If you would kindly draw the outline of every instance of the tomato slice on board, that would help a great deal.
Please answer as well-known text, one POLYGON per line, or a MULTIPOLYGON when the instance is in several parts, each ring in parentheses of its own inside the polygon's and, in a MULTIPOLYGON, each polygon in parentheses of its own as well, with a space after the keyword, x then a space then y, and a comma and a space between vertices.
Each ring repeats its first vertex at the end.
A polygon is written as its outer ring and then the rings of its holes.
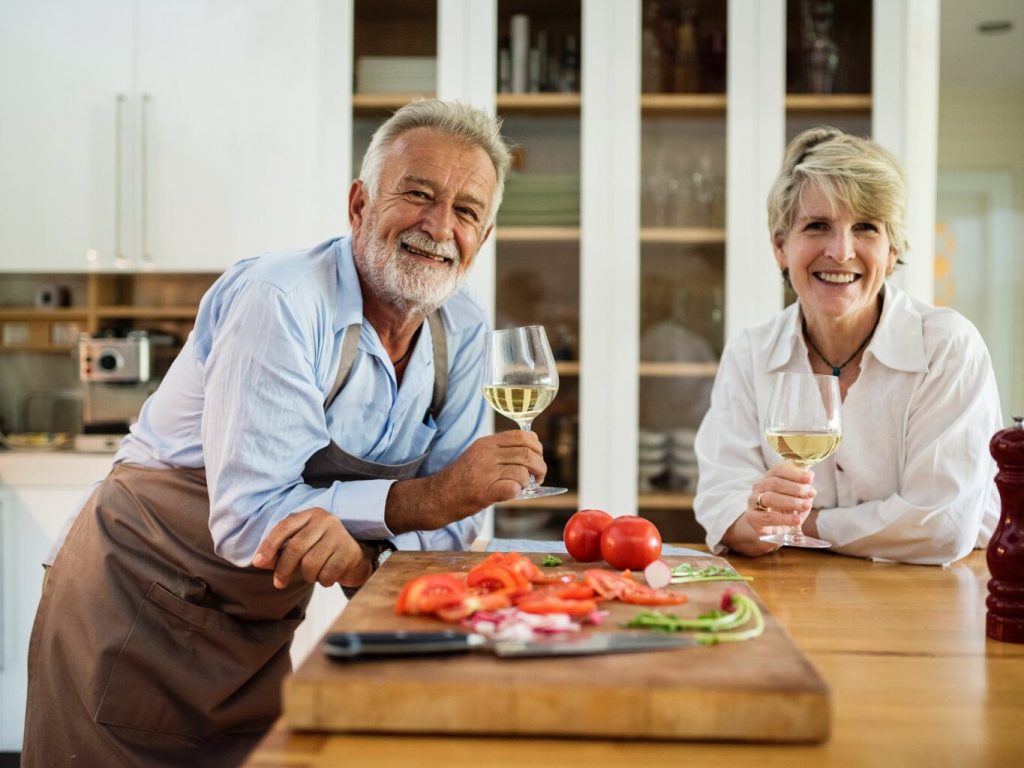
POLYGON ((516 607, 526 613, 541 614, 563 613, 575 616, 590 614, 598 609, 594 600, 580 599, 565 599, 550 595, 533 592, 520 597, 516 602, 516 607))
POLYGON ((540 586, 533 591, 530 595, 549 596, 569 600, 584 600, 588 599, 593 600, 596 596, 596 592, 592 586, 584 581, 573 581, 575 582, 557 583, 540 586))
POLYGON ((522 577, 516 572, 507 566, 499 563, 490 563, 484 561, 470 570, 467 576, 467 582, 468 586, 487 592, 504 591, 510 593, 521 591, 529 588, 528 582, 524 585, 522 577))
POLYGON ((665 589, 655 589, 646 585, 634 583, 634 585, 624 590, 618 599, 623 602, 632 604, 654 606, 675 605, 687 602, 688 598, 686 594, 665 589))
POLYGON ((624 589, 636 583, 631 579, 627 579, 615 572, 599 569, 587 569, 584 574, 584 580, 594 589, 597 594, 606 599, 618 599, 624 589))
POLYGON ((432 613, 441 607, 459 602, 467 595, 468 589, 466 583, 451 573, 425 574, 406 583, 400 593, 395 605, 395 614, 404 614, 432 613))
POLYGON ((444 606, 434 611, 435 616, 447 622, 455 623, 472 615, 478 611, 495 611, 512 606, 512 597, 506 592, 491 592, 487 593, 469 593, 459 602, 444 606))

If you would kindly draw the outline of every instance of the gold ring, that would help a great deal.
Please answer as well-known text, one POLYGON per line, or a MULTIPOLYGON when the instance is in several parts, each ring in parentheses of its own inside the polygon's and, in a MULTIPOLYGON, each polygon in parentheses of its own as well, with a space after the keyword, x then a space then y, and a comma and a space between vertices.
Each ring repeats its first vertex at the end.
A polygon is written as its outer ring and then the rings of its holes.
POLYGON ((762 497, 765 492, 760 492, 758 496, 755 501, 755 509, 762 511, 766 511, 768 508, 762 504, 762 497))

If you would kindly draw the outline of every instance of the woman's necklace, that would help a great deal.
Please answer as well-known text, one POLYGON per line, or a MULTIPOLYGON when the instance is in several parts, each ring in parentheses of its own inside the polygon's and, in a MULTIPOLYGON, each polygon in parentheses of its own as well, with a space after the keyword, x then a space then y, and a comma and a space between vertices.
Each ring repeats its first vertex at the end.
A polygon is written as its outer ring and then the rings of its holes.
POLYGON ((825 364, 831 368, 833 376, 839 377, 842 370, 844 368, 857 357, 866 346, 872 337, 879 323, 881 314, 881 309, 880 307, 875 322, 870 331, 851 356, 841 364, 837 365, 827 360, 815 344, 808 331, 805 317, 803 320, 802 327, 804 336, 811 348, 825 364))

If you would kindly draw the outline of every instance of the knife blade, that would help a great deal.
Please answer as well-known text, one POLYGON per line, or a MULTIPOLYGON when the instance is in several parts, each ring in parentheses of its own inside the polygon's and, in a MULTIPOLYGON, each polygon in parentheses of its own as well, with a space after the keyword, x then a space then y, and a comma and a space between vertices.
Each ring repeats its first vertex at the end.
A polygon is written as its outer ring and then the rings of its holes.
POLYGON ((573 656, 669 650, 693 647, 699 644, 690 636, 631 632, 598 632, 566 636, 555 636, 529 640, 494 640, 479 634, 446 630, 434 632, 333 632, 328 635, 324 644, 324 651, 329 657, 340 660, 387 656, 407 656, 463 653, 473 651, 489 652, 500 658, 527 658, 573 656))

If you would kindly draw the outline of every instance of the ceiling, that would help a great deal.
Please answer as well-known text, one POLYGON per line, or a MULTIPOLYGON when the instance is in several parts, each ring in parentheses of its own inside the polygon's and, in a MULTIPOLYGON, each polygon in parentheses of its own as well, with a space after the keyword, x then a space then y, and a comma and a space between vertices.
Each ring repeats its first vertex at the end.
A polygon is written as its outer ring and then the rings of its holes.
POLYGON ((940 90, 966 88, 1018 93, 1024 98, 1024 3, 1020 0, 941 0, 940 35, 940 90), (979 22, 1008 20, 1013 23, 1012 31, 993 34, 981 34, 976 30, 979 22))

